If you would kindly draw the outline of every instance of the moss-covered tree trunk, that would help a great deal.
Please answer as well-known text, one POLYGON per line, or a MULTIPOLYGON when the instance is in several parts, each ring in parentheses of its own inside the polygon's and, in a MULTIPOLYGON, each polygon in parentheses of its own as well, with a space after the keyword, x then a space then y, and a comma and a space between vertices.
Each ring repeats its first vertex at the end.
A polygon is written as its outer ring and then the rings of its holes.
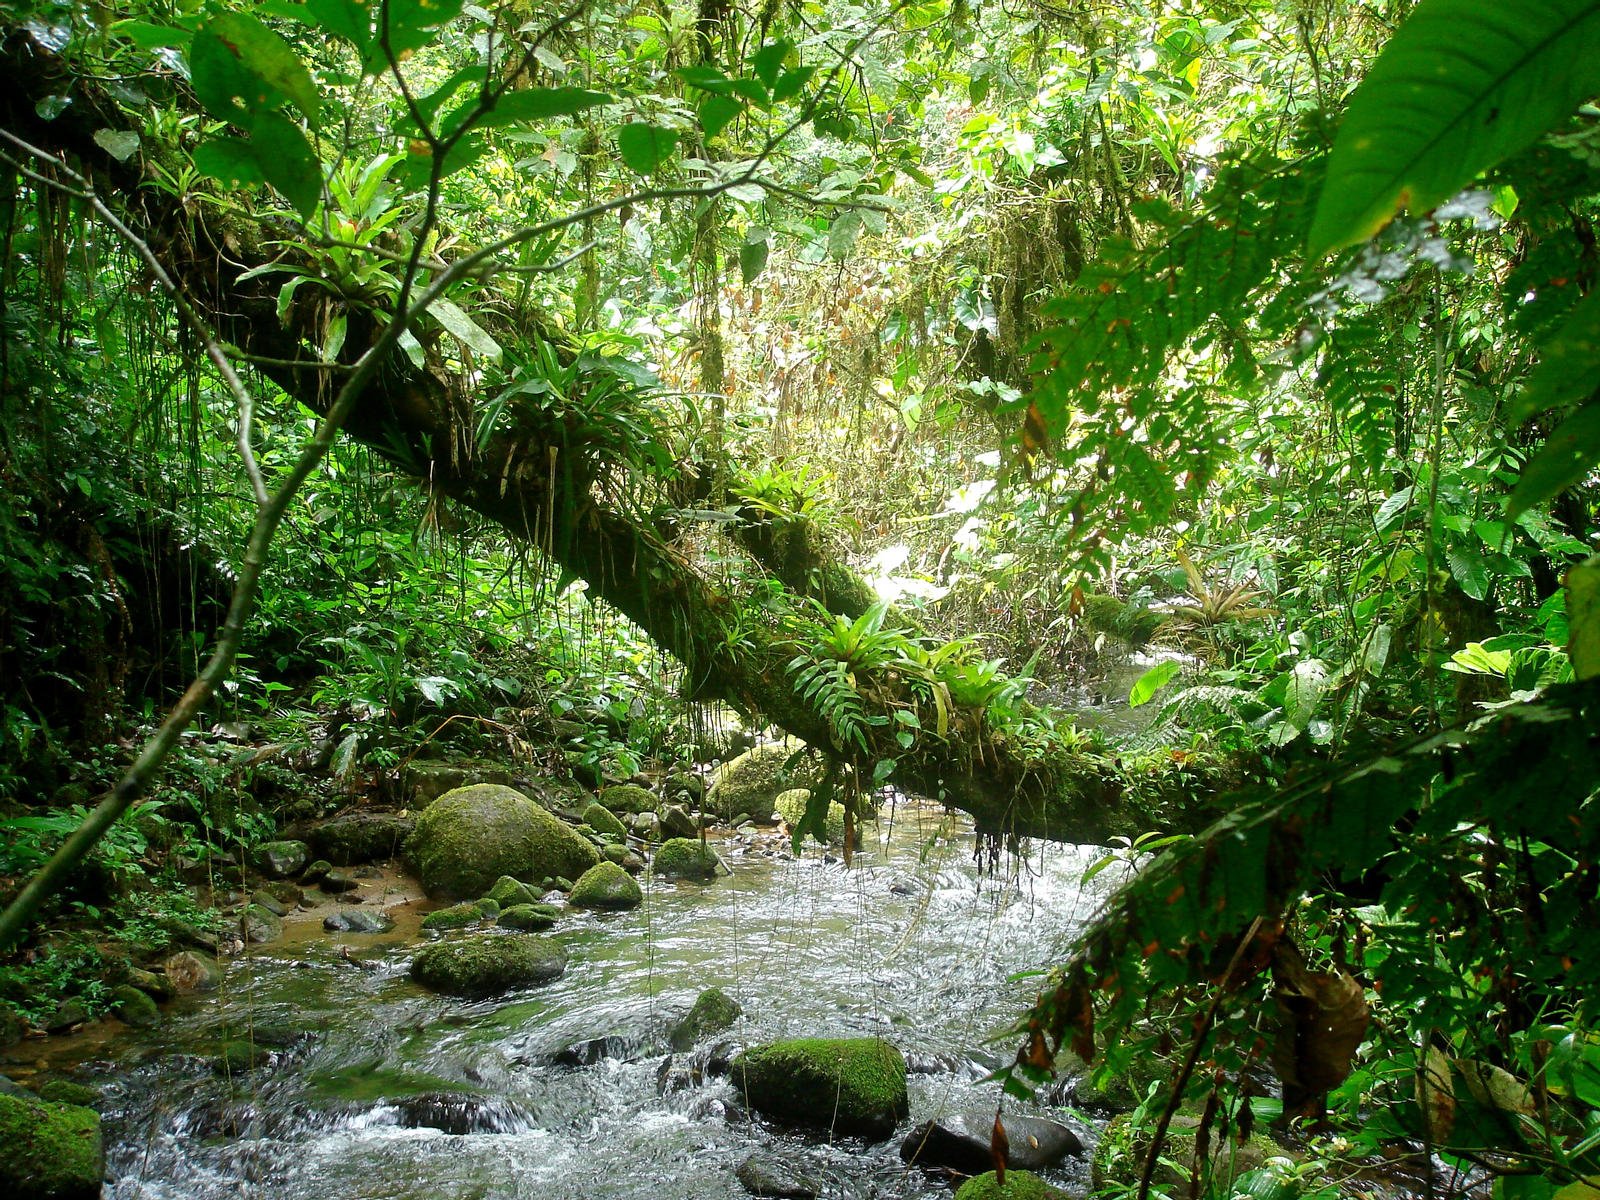
MULTIPOLYGON (((765 717, 815 746, 830 746, 830 725, 798 691, 787 665, 799 648, 741 611, 741 598, 714 584, 671 541, 671 531, 608 507, 595 480, 617 464, 577 454, 530 424, 504 428, 481 446, 472 438, 474 402, 470 381, 434 362, 422 370, 396 354, 369 387, 344 431, 447 497, 498 522, 511 536, 532 542, 576 574, 683 663, 694 697, 721 697, 765 717)), ((129 128, 131 121, 103 91, 75 76, 27 32, 11 31, 0 57, 9 84, 0 98, 0 123, 36 147, 75 163, 158 255, 224 340, 257 359, 260 371, 300 405, 322 414, 339 388, 341 373, 318 363, 311 347, 322 343, 311 314, 293 307, 279 320, 279 278, 250 272, 284 253, 255 225, 204 205, 186 204, 157 180, 158 170, 142 153, 120 164, 97 144, 96 131, 129 128), (73 99, 52 121, 38 116, 38 101, 53 95, 73 99)), ((924 733, 908 751, 894 747, 892 783, 969 812, 984 832, 1086 842, 1148 823, 1127 810, 1128 781, 1107 754, 1093 747, 1031 758, 987 726, 980 708, 951 711, 946 736, 924 733)), ((776 576, 837 612, 857 613, 870 601, 870 592, 840 564, 829 562, 804 525, 783 528, 751 519, 744 531, 746 543, 776 576)), ((352 364, 381 334, 391 314, 350 305, 342 364, 352 364)), ((907 704, 889 679, 866 700, 881 712, 907 704)), ((859 775, 870 778, 879 760, 877 752, 854 754, 859 775)), ((557 334, 525 326, 520 331, 559 341, 557 334)))

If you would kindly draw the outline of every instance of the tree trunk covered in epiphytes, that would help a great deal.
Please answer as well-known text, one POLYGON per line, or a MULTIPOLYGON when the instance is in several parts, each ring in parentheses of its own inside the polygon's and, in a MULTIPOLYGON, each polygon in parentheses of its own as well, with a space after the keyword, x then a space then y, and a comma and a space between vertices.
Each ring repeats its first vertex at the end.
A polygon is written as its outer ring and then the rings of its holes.
MULTIPOLYGON (((480 445, 472 438, 474 401, 467 379, 430 361, 430 371, 396 354, 365 394, 345 431, 438 492, 497 522, 512 536, 535 544, 634 621, 684 665, 689 694, 704 699, 720 697, 765 717, 816 747, 830 746, 830 725, 796 689, 788 664, 799 648, 758 621, 740 620, 740 598, 710 581, 672 543, 670 531, 608 507, 595 483, 614 463, 572 452, 556 432, 527 423, 502 429, 480 445)), ((317 363, 318 315, 297 304, 279 321, 279 279, 248 272, 283 255, 281 240, 268 252, 260 226, 206 205, 186 205, 156 179, 150 157, 171 152, 147 143, 125 163, 116 162, 95 140, 97 131, 127 129, 134 123, 106 94, 77 76, 27 33, 12 30, 0 55, 6 82, 0 100, 0 124, 34 146, 72 161, 151 247, 226 343, 270 363, 257 368, 296 402, 320 414, 337 391, 341 373, 317 363), (37 102, 50 96, 71 96, 54 120, 40 118, 37 102)), ((986 724, 981 708, 954 708, 944 738, 927 732, 908 750, 893 749, 897 764, 890 782, 969 812, 984 832, 1087 842, 1148 826, 1163 788, 1154 779, 1130 780, 1101 747, 1028 758, 986 724)), ((871 602, 870 588, 826 554, 807 523, 777 524, 751 516, 740 539, 772 575, 799 593, 815 596, 831 611, 854 616, 871 602)), ((380 336, 389 314, 346 304, 348 334, 339 360, 352 364, 380 336)), ((907 690, 890 679, 862 697, 869 708, 907 705, 907 690)), ((562 343, 553 327, 523 315, 519 333, 562 343)), ((877 755, 856 755, 858 771, 870 776, 877 755)))

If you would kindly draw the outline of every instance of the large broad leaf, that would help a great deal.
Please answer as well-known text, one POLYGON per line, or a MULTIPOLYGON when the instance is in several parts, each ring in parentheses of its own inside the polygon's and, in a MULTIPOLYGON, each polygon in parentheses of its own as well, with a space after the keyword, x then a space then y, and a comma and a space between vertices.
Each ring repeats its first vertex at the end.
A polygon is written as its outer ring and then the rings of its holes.
POLYGON ((1513 520, 1524 511, 1552 497, 1586 477, 1600 458, 1600 402, 1582 407, 1566 419, 1547 439, 1544 445, 1524 469, 1507 503, 1507 515, 1513 520))
POLYGON ((195 149, 194 156, 194 167, 203 175, 214 178, 231 187, 265 183, 266 177, 251 144, 243 139, 230 136, 212 137, 195 149))
MULTIPOLYGON (((477 116, 473 125, 482 128, 492 128, 577 114, 591 108, 613 102, 614 98, 608 94, 577 87, 552 87, 514 91, 500 97, 493 107, 477 116)), ((445 132, 451 132, 479 109, 479 100, 474 96, 468 103, 451 115, 444 125, 445 132)))
POLYGON ((251 143, 259 159, 266 178, 289 202, 301 218, 309 218, 321 197, 322 179, 321 164, 302 131, 296 124, 280 113, 268 113, 258 119, 252 132, 251 143))
POLYGON ((321 97, 304 63, 284 39, 253 17, 237 12, 221 12, 196 33, 190 52, 191 78, 197 97, 213 116, 247 126, 254 115, 275 109, 285 100, 293 103, 314 126, 318 118, 321 97))
POLYGON ((656 170, 674 148, 678 137, 676 132, 650 124, 635 122, 625 126, 616 134, 619 153, 628 167, 639 174, 649 174, 656 170))
POLYGON ((1369 238, 1404 207, 1415 213, 1430 210, 1462 188, 1481 171, 1528 144, 1600 90, 1600 0, 1424 0, 1386 46, 1353 97, 1333 149, 1327 179, 1307 242, 1313 256, 1369 238))
POLYGON ((1561 329, 1539 349, 1540 362, 1523 389, 1508 406, 1508 420, 1517 423, 1549 408, 1577 403, 1590 397, 1600 383, 1596 369, 1600 364, 1600 292, 1593 292, 1573 310, 1561 329))
POLYGON ((1139 707, 1148 702, 1158 690, 1171 680, 1180 671, 1180 663, 1175 660, 1168 660, 1157 664, 1142 674, 1132 687, 1128 702, 1130 707, 1139 707))

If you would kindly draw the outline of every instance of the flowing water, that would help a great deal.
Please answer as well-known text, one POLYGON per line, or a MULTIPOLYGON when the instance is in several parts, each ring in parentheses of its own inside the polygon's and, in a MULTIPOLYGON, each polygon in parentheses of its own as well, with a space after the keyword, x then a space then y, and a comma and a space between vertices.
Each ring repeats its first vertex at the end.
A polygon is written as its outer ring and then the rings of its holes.
MULTIPOLYGON (((293 923, 279 941, 232 960, 222 992, 171 1004, 162 1029, 86 1043, 82 1076, 104 1087, 112 1198, 249 1197, 265 1200, 547 1200, 744 1197, 734 1169, 757 1150, 804 1158, 829 1197, 949 1197, 948 1186, 902 1164, 896 1148, 909 1124, 943 1112, 994 1108, 999 1090, 979 1080, 1015 1052, 1015 1038, 995 1039, 1033 993, 1023 973, 1060 957, 1109 884, 1105 872, 1085 891, 1078 879, 1098 849, 1050 846, 987 875, 972 860, 970 830, 931 808, 903 803, 878 838, 847 867, 811 852, 799 862, 723 844, 734 874, 707 884, 653 882, 641 909, 617 914, 568 914, 550 933, 570 951, 568 972, 556 983, 473 1003, 430 995, 406 976, 424 904, 394 907, 399 926, 391 935, 324 934, 317 919, 293 923), (789 1036, 886 1036, 911 1063, 911 1118, 891 1141, 872 1147, 786 1132, 745 1118, 729 1079, 700 1074, 708 1049, 668 1060, 665 1030, 711 984, 740 999, 746 1015, 726 1037, 748 1044, 789 1036), (228 1076, 212 1066, 218 1039, 244 1035, 267 1056, 264 1065, 228 1076), (610 1037, 611 1056, 578 1068, 555 1062, 565 1046, 610 1037)), ((1084 1167, 1070 1163, 1055 1179, 1069 1183, 1084 1167)))

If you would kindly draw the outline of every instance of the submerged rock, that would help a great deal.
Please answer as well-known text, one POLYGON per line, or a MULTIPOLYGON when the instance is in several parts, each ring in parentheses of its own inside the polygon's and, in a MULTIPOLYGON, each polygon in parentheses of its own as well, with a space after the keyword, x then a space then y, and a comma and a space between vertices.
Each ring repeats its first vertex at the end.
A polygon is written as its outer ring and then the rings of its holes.
POLYGON ((993 1170, 970 1178, 956 1191, 955 1200, 1069 1200, 1068 1193, 1052 1186, 1029 1170, 1007 1170, 1004 1185, 999 1183, 993 1170))
POLYGON ((309 848, 305 842, 296 840, 280 840, 264 843, 256 849, 256 865, 262 873, 272 879, 282 879, 299 874, 310 862, 309 848))
POLYGON ((340 866, 386 861, 396 856, 407 838, 413 832, 416 822, 393 813, 358 813, 325 822, 311 830, 308 840, 320 858, 340 866))
MULTIPOLYGON (((920 1124, 901 1143, 900 1158, 923 1168, 949 1168, 964 1174, 975 1174, 993 1166, 991 1143, 995 1114, 991 1111, 949 1114, 920 1124)), ((1035 1169, 1051 1166, 1067 1156, 1083 1153, 1083 1143, 1073 1129, 1056 1121, 1018 1114, 1002 1117, 1009 1147, 1007 1163, 1011 1167, 1035 1169)))
POLYGON ((758 1151, 747 1158, 735 1169, 736 1178, 750 1195, 788 1200, 815 1200, 820 1194, 823 1186, 820 1174, 805 1163, 769 1152, 758 1151))
POLYGON ((701 1040, 731 1027, 744 1012, 739 1003, 719 988, 712 986, 701 993, 687 1014, 674 1024, 669 1034, 669 1041, 674 1051, 687 1051, 701 1040))
POLYGON ((571 1067, 586 1067, 605 1059, 631 1059, 637 1052, 640 1046, 639 1039, 616 1035, 584 1040, 567 1046, 554 1055, 553 1060, 556 1065, 571 1067))
POLYGON ((626 909, 638 906, 643 900, 642 889, 621 865, 605 860, 586 871, 574 884, 569 897, 570 905, 579 908, 626 909))
POLYGON ((898 1049, 879 1038, 829 1039, 812 1038, 781 1041, 746 1051, 733 1060, 731 1075, 736 1088, 757 1112, 782 1121, 826 1129, 834 1135, 860 1136, 871 1142, 886 1139, 907 1110, 906 1064, 898 1049))
POLYGON ((410 971, 413 980, 432 990, 459 996, 486 996, 524 985, 549 982, 560 977, 566 969, 567 953, 559 943, 530 935, 485 933, 424 947, 414 959, 410 971))
POLYGON ((716 875, 717 859, 713 852, 698 839, 675 837, 662 844, 654 858, 654 870, 657 875, 665 878, 710 879, 716 875))
POLYGON ((478 785, 454 790, 439 798, 421 815, 408 847, 428 895, 445 898, 468 899, 488 892, 500 876, 534 880, 547 875, 575 877, 599 861, 595 847, 560 820, 515 790, 499 785, 478 785))
POLYGON ((11 1200, 98 1200, 104 1163, 99 1115, 92 1109, 74 1105, 31 1101, 0 1093, 0 1194, 11 1200))
POLYGON ((395 921, 383 912, 367 909, 346 907, 324 918, 323 929, 332 932, 371 933, 385 933, 394 929, 395 921))
POLYGON ((508 1099, 455 1092, 432 1092, 398 1098, 389 1102, 396 1111, 398 1125, 404 1128, 435 1129, 450 1135, 514 1132, 534 1127, 533 1115, 522 1106, 508 1099))

